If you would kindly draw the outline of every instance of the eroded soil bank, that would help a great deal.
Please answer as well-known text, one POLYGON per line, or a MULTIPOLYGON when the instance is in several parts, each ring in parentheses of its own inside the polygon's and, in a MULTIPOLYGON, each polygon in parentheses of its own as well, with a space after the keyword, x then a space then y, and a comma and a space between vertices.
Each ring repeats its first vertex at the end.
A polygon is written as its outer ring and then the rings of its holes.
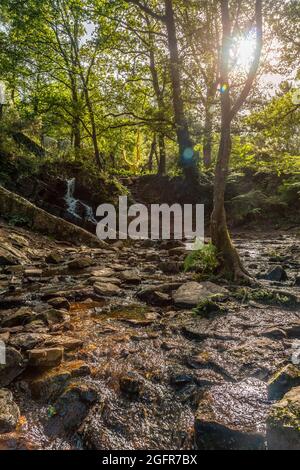
POLYGON ((185 247, 176 242, 119 244, 116 251, 59 243, 29 232, 2 224, 0 230, 0 338, 7 347, 7 366, 0 366, 0 389, 13 392, 0 394, 0 448, 77 449, 209 449, 243 448, 259 449, 300 445, 299 428, 299 370, 297 364, 297 342, 300 338, 299 287, 300 250, 296 233, 235 233, 235 241, 247 266, 260 280, 262 286, 257 289, 243 289, 230 285, 200 281, 194 273, 182 273, 182 262, 187 253, 185 247), (280 401, 292 389, 294 415, 287 425, 286 406, 280 401), (202 306, 212 294, 218 294, 213 305, 196 313, 194 309, 202 300, 202 306), (270 383, 273 375, 279 372, 279 376, 270 383))

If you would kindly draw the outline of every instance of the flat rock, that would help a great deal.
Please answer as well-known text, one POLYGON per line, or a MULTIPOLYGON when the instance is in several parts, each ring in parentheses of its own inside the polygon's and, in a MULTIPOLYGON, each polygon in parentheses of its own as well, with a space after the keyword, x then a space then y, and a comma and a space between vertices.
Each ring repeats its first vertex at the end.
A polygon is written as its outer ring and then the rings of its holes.
POLYGON ((33 367, 54 367, 60 364, 63 360, 64 348, 60 347, 50 348, 36 349, 28 351, 29 365, 33 367))
POLYGON ((189 282, 182 285, 177 291, 173 293, 173 299, 176 305, 180 307, 195 307, 201 302, 209 299, 214 296, 220 296, 221 298, 227 295, 228 293, 227 289, 210 282, 204 282, 200 283, 194 282, 189 282))
POLYGON ((276 267, 270 270, 267 274, 262 277, 265 279, 271 281, 279 282, 283 282, 288 280, 288 276, 285 270, 282 266, 276 266, 276 267))
POLYGON ((121 280, 128 284, 140 284, 141 282, 141 276, 135 271, 125 270, 120 273, 119 276, 121 280))
POLYGON ((270 411, 267 422, 267 441, 269 450, 300 450, 300 387, 296 387, 289 391, 280 402, 273 405, 270 411))
POLYGON ((19 333, 21 334, 17 334, 10 337, 9 344, 15 348, 23 350, 29 350, 34 348, 38 345, 42 344, 49 336, 49 335, 41 333, 19 333))
POLYGON ((109 283, 96 283, 94 286, 94 290, 97 295, 104 296, 113 296, 118 295, 121 293, 121 289, 116 285, 109 283))
POLYGON ((58 297, 49 300, 48 303, 50 305, 56 309, 70 310, 70 304, 68 300, 66 298, 62 297, 58 297))
POLYGON ((203 450, 261 450, 265 449, 265 422, 267 414, 267 396, 265 384, 255 379, 251 379, 235 384, 225 384, 211 388, 209 391, 205 392, 200 402, 195 419, 195 438, 198 449, 203 450))
POLYGON ((14 401, 12 393, 8 390, 0 389, 0 434, 9 433, 15 430, 17 424, 20 417, 20 413, 19 409, 17 405, 14 401))
POLYGON ((16 312, 10 313, 4 316, 1 322, 1 327, 6 328, 4 327, 10 328, 12 327, 26 324, 33 320, 36 315, 31 309, 24 307, 19 308, 16 312))
POLYGON ((62 336, 64 335, 60 336, 54 336, 50 338, 45 341, 45 346, 55 346, 62 347, 66 352, 73 351, 82 347, 84 343, 83 339, 80 339, 68 336, 62 336))
POLYGON ((89 257, 83 257, 70 261, 68 264, 69 269, 74 270, 81 270, 91 266, 93 264, 93 260, 89 257))

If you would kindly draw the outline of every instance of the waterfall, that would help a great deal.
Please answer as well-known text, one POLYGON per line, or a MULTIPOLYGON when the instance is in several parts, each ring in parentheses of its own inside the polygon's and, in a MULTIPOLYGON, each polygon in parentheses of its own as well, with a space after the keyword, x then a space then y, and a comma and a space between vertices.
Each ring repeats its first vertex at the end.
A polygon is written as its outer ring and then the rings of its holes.
POLYGON ((75 198, 74 196, 76 184, 76 180, 77 179, 73 178, 66 181, 67 185, 67 191, 64 199, 67 205, 67 211, 74 217, 79 220, 87 221, 96 225, 97 221, 94 216, 93 209, 89 206, 80 200, 75 198), (84 218, 77 214, 78 206, 82 206, 84 209, 84 218))

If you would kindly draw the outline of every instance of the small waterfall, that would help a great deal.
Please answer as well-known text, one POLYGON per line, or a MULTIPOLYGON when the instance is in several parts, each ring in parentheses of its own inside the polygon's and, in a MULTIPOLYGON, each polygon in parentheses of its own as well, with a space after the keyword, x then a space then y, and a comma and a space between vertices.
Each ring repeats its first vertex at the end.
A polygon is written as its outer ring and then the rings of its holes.
POLYGON ((79 220, 83 220, 92 223, 96 225, 97 221, 94 216, 93 209, 89 206, 78 199, 74 197, 76 182, 76 178, 71 178, 73 179, 67 180, 67 191, 64 199, 67 205, 67 211, 74 217, 79 220), (83 207, 84 211, 84 217, 82 217, 77 213, 79 206, 83 207))

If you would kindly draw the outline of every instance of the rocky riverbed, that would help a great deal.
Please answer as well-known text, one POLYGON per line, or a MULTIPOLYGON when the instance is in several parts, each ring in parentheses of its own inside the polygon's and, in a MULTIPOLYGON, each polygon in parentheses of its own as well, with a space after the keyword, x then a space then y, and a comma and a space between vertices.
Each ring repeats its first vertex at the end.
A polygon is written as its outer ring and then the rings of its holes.
POLYGON ((179 242, 149 242, 129 244, 117 243, 113 249, 77 247, 2 224, 0 228, 0 339, 6 347, 6 365, 0 365, 0 449, 233 449, 300 448, 300 371, 298 365, 300 353, 300 328, 299 295, 300 249, 296 233, 240 233, 235 235, 235 241, 249 270, 258 278, 260 285, 254 288, 243 288, 210 280, 201 280, 196 274, 183 272, 182 265, 187 249, 179 242))

